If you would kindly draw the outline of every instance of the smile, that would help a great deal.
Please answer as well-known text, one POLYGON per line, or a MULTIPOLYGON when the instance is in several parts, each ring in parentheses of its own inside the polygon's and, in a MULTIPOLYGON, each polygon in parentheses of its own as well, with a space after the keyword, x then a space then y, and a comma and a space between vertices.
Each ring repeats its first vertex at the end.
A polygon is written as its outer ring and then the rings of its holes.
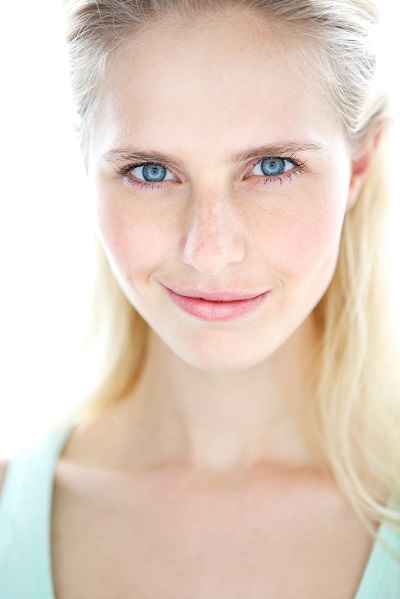
POLYGON ((257 295, 244 298, 234 299, 235 295, 231 293, 214 293, 210 294, 203 292, 191 292, 199 296, 183 295, 165 286, 166 291, 177 306, 190 315, 203 320, 221 322, 235 320, 255 310, 264 302, 269 292, 269 290, 257 295), (206 295, 207 299, 203 297, 198 297, 206 295), (231 296, 233 299, 226 299, 231 296))

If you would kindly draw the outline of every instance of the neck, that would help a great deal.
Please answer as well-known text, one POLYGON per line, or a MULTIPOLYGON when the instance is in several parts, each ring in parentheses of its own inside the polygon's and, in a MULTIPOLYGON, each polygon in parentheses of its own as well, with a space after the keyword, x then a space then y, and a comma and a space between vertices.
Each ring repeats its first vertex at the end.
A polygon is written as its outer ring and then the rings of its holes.
POLYGON ((140 449, 136 451, 149 463, 178 463, 210 473, 222 473, 246 470, 261 463, 291 468, 311 465, 311 457, 304 444, 301 431, 314 381, 317 338, 314 326, 309 318, 285 345, 265 361, 245 370, 226 372, 205 372, 185 363, 151 332, 146 363, 140 382, 132 395, 116 409, 123 412, 123 418, 117 419, 127 425, 140 423, 134 437, 140 436, 140 449))

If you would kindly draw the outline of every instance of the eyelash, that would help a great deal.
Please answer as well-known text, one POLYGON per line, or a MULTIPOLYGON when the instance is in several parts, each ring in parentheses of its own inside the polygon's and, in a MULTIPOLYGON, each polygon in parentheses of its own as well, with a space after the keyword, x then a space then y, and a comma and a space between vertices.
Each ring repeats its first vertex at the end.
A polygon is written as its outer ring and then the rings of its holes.
MULTIPOLYGON (((273 159, 279 159, 291 162, 296 168, 287 172, 275 176, 259 175, 254 175, 252 176, 261 179, 263 185, 282 185, 285 181, 290 182, 294 176, 298 176, 302 174, 306 165, 306 162, 301 161, 294 156, 267 156, 259 159, 252 164, 252 169, 264 160, 273 159)), ((136 168, 150 164, 156 166, 160 166, 168 170, 164 164, 157 162, 143 162, 141 163, 129 164, 122 167, 118 170, 118 174, 124 177, 128 184, 136 187, 154 190, 164 188, 166 183, 171 179, 158 183, 142 182, 133 180, 129 175, 130 172, 136 168)))

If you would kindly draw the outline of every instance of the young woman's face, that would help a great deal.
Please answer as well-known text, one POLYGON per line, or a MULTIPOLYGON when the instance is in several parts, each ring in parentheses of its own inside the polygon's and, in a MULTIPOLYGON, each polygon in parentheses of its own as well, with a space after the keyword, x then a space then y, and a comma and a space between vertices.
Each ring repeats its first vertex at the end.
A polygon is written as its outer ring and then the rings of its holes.
POLYGON ((155 26, 142 33, 140 49, 127 46, 110 75, 92 133, 88 170, 95 184, 98 230, 120 285, 132 304, 166 345, 186 362, 207 370, 232 370, 252 366, 266 359, 295 335, 311 329, 312 311, 328 287, 335 270, 344 215, 352 198, 351 156, 340 123, 320 94, 312 77, 301 77, 291 42, 284 45, 272 31, 259 37, 250 19, 232 14, 186 30, 155 26))

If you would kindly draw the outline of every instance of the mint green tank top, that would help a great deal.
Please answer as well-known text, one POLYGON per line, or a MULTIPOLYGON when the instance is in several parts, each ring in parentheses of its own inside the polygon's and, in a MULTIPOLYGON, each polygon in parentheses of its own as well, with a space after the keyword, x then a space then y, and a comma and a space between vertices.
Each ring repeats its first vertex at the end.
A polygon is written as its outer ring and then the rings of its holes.
MULTIPOLYGON (((20 452, 9 464, 5 477, 0 502, 0 599, 57 599, 53 588, 50 543, 50 528, 54 472, 56 463, 72 429, 72 425, 52 429, 46 437, 35 447, 20 452)), ((357 592, 354 599, 400 599, 400 566, 376 540, 372 549, 357 592)), ((396 555, 400 557, 400 535, 383 523, 379 529, 379 537, 386 542, 396 555)))

